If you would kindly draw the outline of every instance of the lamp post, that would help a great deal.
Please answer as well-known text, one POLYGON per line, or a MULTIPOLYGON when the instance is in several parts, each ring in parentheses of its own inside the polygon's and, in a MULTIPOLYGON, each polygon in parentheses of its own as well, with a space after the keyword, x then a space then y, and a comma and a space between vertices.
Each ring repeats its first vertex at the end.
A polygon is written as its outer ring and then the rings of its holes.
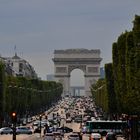
POLYGON ((16 112, 12 112, 11 117, 11 118, 13 125, 13 140, 16 140, 16 126, 17 120, 17 116, 16 112))
POLYGON ((131 121, 130 119, 131 123, 130 121, 131 125, 131 139, 134 140, 138 140, 139 136, 138 135, 138 120, 139 122, 138 117, 139 119, 138 115, 131 115, 131 121))
POLYGON ((40 138, 41 136, 41 125, 42 115, 39 116, 40 122, 40 138))

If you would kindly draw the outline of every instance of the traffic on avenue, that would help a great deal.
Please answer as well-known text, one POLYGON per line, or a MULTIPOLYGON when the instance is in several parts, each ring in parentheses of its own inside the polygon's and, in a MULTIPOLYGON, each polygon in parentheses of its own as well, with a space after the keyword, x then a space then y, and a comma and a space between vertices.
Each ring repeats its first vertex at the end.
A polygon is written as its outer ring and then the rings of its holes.
POLYGON ((124 130, 126 126, 126 123, 121 121, 122 120, 117 121, 111 120, 113 121, 105 120, 104 119, 103 113, 100 108, 96 106, 92 99, 91 99, 87 97, 65 97, 52 107, 48 110, 42 114, 28 118, 27 118, 25 122, 24 120, 20 126, 16 126, 15 132, 15 136, 13 133, 13 129, 9 127, 1 128, 0 131, 0 140, 124 140, 124 130))

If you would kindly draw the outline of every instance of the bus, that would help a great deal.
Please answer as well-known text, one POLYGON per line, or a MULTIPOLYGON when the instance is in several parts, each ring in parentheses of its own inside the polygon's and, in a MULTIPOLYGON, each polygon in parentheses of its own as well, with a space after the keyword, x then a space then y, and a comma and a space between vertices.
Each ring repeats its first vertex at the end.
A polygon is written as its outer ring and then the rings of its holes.
POLYGON ((122 134, 124 129, 127 127, 127 123, 126 121, 122 121, 120 120, 116 121, 112 120, 114 121, 106 120, 96 120, 92 121, 87 121, 86 124, 86 132, 88 133, 92 133, 96 132, 94 133, 99 133, 104 136, 105 134, 106 136, 107 132, 115 132, 117 134, 122 134))

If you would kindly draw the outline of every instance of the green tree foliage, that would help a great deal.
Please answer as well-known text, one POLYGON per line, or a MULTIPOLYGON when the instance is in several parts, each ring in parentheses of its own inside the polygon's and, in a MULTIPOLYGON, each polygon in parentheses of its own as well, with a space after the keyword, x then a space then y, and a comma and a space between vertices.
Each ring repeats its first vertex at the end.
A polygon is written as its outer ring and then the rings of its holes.
POLYGON ((120 99, 121 98, 119 93, 118 95, 119 91, 120 93, 119 89, 120 82, 119 81, 119 75, 118 71, 119 67, 119 52, 117 47, 117 43, 113 43, 112 47, 112 51, 113 57, 112 55, 113 59, 113 63, 112 66, 113 72, 114 80, 113 84, 114 82, 114 89, 116 94, 117 108, 119 108, 118 111, 120 111, 121 102, 120 99))
POLYGON ((105 80, 104 79, 100 79, 96 82, 98 83, 93 84, 91 87, 91 92, 94 100, 97 106, 99 106, 106 112, 108 112, 108 99, 107 95, 106 88, 105 80))
POLYGON ((123 113, 134 114, 139 114, 140 112, 140 83, 139 85, 140 81, 140 16, 138 16, 136 15, 135 17, 133 30, 129 32, 126 32, 120 35, 116 43, 113 43, 112 54, 113 52, 113 66, 114 82, 114 86, 116 94, 117 104, 118 111, 123 113))
POLYGON ((106 82, 107 95, 108 99, 108 112, 111 114, 115 114, 119 111, 117 111, 117 107, 116 94, 114 88, 114 81, 113 68, 112 63, 108 63, 110 64, 106 64, 105 67, 106 82))
POLYGON ((5 112, 4 117, 7 121, 8 120, 8 116, 10 116, 11 112, 16 111, 19 117, 25 117, 25 115, 33 115, 44 112, 48 107, 52 106, 52 104, 58 101, 61 97, 61 96, 63 89, 62 84, 56 82, 50 81, 44 81, 36 79, 28 79, 24 77, 19 77, 7 76, 3 76, 5 75, 4 66, 3 64, 0 64, 0 81, 2 86, 0 88, 0 101, 1 113, 3 110, 4 114, 5 112), (4 89, 5 86, 5 91, 4 89))
POLYGON ((4 107, 5 101, 4 103, 4 98, 5 94, 4 96, 5 92, 5 76, 4 65, 0 60, 0 127, 2 125, 2 121, 4 117, 4 107))
POLYGON ((123 108, 124 103, 123 105, 124 96, 127 92, 126 81, 126 63, 125 59, 126 59, 125 55, 126 51, 125 52, 126 48, 126 38, 127 32, 125 33, 120 35, 120 37, 118 39, 117 43, 114 43, 113 46, 113 65, 114 81, 114 85, 116 93, 116 97, 118 105, 119 110, 122 111, 123 111, 124 106, 123 108))
MULTIPOLYGON (((113 62, 105 65, 105 71, 106 75, 105 84, 106 89, 103 91, 106 96, 106 101, 109 113, 115 113, 116 111, 121 114, 121 113, 134 114, 140 114, 140 16, 136 15, 134 21, 134 26, 132 31, 127 32, 123 33, 118 37, 117 42, 114 42, 112 46, 112 54, 113 62)), ((91 91, 97 105, 101 106, 101 101, 102 103, 101 97, 103 94, 100 94, 99 90, 98 90, 101 85, 101 80, 99 80, 96 84, 92 85, 91 91)))

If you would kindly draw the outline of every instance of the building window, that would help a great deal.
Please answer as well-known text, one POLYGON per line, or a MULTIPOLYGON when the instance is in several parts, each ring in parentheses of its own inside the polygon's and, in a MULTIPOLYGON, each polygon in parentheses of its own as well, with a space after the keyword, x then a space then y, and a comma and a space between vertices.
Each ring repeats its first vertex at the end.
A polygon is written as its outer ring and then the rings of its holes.
POLYGON ((19 72, 22 72, 23 68, 23 64, 21 63, 19 63, 19 72))

